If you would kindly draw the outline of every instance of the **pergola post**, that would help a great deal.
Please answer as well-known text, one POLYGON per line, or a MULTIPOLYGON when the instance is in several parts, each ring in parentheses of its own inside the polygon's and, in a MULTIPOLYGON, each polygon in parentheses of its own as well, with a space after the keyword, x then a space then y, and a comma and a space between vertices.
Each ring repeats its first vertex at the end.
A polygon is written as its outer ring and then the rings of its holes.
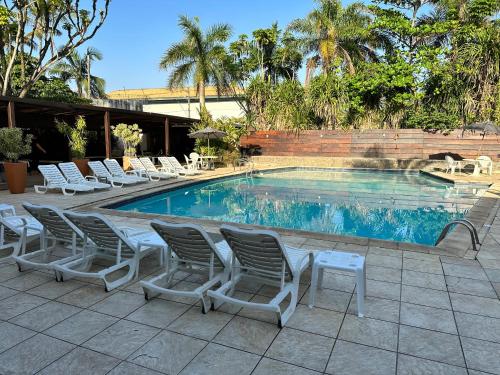
POLYGON ((8 127, 12 128, 16 127, 15 110, 15 104, 13 101, 9 101, 7 107, 7 108, 8 127))
POLYGON ((110 118, 110 113, 111 112, 107 111, 104 114, 104 121, 105 139, 106 157, 108 160, 111 156, 111 139, 110 118))
POLYGON ((165 156, 168 156, 170 153, 170 128, 169 121, 168 117, 165 118, 164 127, 164 142, 165 156))

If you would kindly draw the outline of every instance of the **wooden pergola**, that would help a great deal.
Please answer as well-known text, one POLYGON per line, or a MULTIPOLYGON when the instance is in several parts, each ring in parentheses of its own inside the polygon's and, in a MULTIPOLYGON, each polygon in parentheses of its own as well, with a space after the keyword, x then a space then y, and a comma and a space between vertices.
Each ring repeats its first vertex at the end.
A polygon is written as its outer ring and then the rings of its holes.
POLYGON ((157 146, 162 145, 161 151, 169 155, 184 142, 192 146, 192 141, 187 137, 188 129, 198 120, 162 114, 99 106, 53 102, 22 98, 0 96, 0 126, 17 127, 32 130, 55 129, 55 119, 65 120, 69 123, 73 122, 75 117, 80 115, 85 117, 88 129, 104 135, 104 157, 109 158, 112 154, 112 145, 111 126, 118 123, 139 124, 143 130, 150 131, 154 136, 153 143, 157 146), (176 138, 172 143, 173 131, 176 138), (181 129, 176 134, 175 129, 181 129))

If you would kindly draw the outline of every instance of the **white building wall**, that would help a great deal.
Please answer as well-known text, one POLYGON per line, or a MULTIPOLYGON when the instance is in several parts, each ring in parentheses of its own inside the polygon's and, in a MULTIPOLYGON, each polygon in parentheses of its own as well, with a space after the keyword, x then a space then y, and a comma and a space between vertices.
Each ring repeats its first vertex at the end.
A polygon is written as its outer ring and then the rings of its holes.
MULTIPOLYGON (((143 105, 143 111, 148 112, 158 113, 184 117, 199 119, 199 102, 189 103, 185 102, 179 103, 158 103, 150 102, 143 105)), ((207 101, 206 106, 208 110, 215 119, 223 117, 244 117, 244 112, 236 101, 207 101)))

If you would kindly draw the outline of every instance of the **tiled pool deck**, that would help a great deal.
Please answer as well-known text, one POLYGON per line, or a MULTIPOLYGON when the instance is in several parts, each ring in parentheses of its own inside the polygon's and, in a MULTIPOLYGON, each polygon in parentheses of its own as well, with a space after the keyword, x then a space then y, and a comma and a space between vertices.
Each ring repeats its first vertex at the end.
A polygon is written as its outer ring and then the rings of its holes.
MULTIPOLYGON (((272 316, 259 312, 235 309, 223 306, 217 311, 203 315, 192 300, 159 298, 147 303, 137 282, 106 294, 102 285, 77 279, 57 284, 51 274, 36 271, 18 272, 14 264, 0 264, 0 374, 218 374, 443 374, 500 374, 500 216, 496 211, 500 190, 494 185, 483 203, 474 208, 485 224, 480 231, 482 245, 475 261, 466 237, 449 244, 451 257, 446 246, 429 254, 411 245, 386 243, 357 239, 283 235, 285 243, 305 249, 334 249, 360 253, 367 256, 367 281, 366 318, 357 318, 353 277, 340 273, 326 272, 324 288, 317 296, 317 307, 310 309, 305 305, 308 297, 308 274, 302 279, 301 302, 285 329, 278 329, 272 316)), ((101 204, 116 195, 116 191, 67 197, 58 194, 37 195, 32 192, 17 196, 0 191, 0 203, 14 203, 19 210, 21 201, 44 202, 67 208, 101 204)), ((271 291, 269 287, 243 285, 237 293, 242 297, 256 302, 268 299, 271 291)), ((141 264, 141 280, 160 272, 155 258, 146 258, 141 264)), ((116 223, 146 227, 148 220, 135 216, 110 216, 116 223)), ((199 279, 187 277, 178 280, 179 289, 195 285, 199 279)), ((128 188, 117 192, 127 197, 144 188, 128 188)), ((211 225, 206 228, 216 236, 217 226, 211 225)), ((152 183, 153 188, 164 188, 166 183, 152 183)), ((231 170, 218 170, 219 175, 231 170)))

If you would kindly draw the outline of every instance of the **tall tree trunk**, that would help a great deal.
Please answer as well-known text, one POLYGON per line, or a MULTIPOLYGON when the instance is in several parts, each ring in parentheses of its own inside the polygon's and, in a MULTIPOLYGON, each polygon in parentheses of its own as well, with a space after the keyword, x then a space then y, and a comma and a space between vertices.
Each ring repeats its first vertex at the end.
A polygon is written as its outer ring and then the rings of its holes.
POLYGON ((87 98, 91 99, 91 80, 90 69, 91 67, 90 56, 91 55, 87 54, 87 98))
POLYGON ((205 96, 205 83, 202 79, 199 83, 199 91, 200 109, 200 114, 205 108, 206 110, 205 101, 206 103, 205 96))

